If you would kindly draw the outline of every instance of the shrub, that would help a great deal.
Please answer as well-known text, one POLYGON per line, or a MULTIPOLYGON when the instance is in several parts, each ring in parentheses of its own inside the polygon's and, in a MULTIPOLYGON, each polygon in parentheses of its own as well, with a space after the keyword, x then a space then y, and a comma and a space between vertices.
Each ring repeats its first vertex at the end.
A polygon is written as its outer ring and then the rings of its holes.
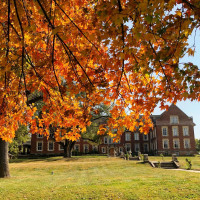
POLYGON ((185 160, 186 160, 187 170, 191 170, 192 166, 191 159, 190 161, 187 157, 185 160))

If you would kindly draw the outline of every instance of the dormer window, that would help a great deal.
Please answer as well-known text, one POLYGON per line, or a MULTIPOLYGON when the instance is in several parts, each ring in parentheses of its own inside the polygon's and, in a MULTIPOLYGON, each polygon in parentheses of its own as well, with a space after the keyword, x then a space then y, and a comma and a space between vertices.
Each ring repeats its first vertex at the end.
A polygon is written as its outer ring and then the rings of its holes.
POLYGON ((174 115, 173 115, 171 116, 170 117, 170 124, 178 124, 179 122, 178 116, 174 115))

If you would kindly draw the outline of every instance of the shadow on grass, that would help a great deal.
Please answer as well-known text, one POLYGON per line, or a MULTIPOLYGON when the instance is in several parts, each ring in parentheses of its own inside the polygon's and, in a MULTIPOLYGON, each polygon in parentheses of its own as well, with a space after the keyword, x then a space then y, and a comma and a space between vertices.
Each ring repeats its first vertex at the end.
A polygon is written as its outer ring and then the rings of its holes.
POLYGON ((10 159, 9 163, 25 163, 38 162, 42 161, 47 162, 51 162, 62 161, 60 160, 67 162, 80 161, 84 161, 84 160, 89 158, 92 159, 98 158, 102 158, 104 156, 91 155, 93 156, 87 155, 85 156, 73 156, 70 158, 65 158, 62 156, 54 157, 56 156, 52 157, 44 157, 46 156, 42 157, 43 156, 37 157, 30 157, 32 156, 28 157, 20 158, 10 159))

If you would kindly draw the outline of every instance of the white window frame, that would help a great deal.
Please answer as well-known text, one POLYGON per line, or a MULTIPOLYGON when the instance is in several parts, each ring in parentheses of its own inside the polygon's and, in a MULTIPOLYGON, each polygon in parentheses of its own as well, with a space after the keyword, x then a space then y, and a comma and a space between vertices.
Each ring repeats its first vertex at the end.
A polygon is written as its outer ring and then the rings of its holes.
POLYGON ((190 144, 190 139, 184 139, 184 147, 185 149, 189 149, 191 147, 190 144), (186 147, 186 141, 188 141, 188 147, 186 147))
POLYGON ((126 153, 127 152, 131 151, 131 143, 126 143, 125 146, 126 153), (130 150, 127 150, 127 148, 130 148, 130 150))
POLYGON ((89 153, 89 148, 89 144, 84 144, 83 147, 84 153, 89 153), (88 152, 84 151, 87 149, 85 148, 87 145, 88 149, 87 147, 88 151, 88 152))
POLYGON ((119 152, 123 152, 123 147, 119 147, 119 152))
POLYGON ((54 142, 52 141, 48 141, 48 146, 48 151, 54 151, 54 142), (50 144, 49 146, 49 144, 52 143, 53 143, 53 149, 49 149, 50 144))
POLYGON ((104 144, 108 144, 108 140, 107 136, 105 137, 104 138, 104 144))
POLYGON ((127 132, 125 134, 125 141, 131 141, 131 133, 127 132))
POLYGON ((180 143, 179 139, 173 139, 173 148, 176 149, 180 149, 180 143), (175 147, 176 142, 175 144, 176 140, 178 143, 177 142, 178 146, 179 147, 175 147))
MULTIPOLYGON (((143 141, 148 141, 148 134, 144 134, 143 137, 143 141)), ((151 131, 151 133, 152 133, 152 132, 151 131)))
POLYGON ((106 153, 106 147, 101 147, 101 151, 102 153, 106 153))
POLYGON ((163 145, 163 149, 170 149, 169 148, 169 140, 167 139, 163 139, 162 141, 163 145), (165 141, 167 141, 167 148, 165 146, 165 141))
POLYGON ((37 141, 37 146, 36 147, 37 149, 35 150, 39 151, 43 151, 43 141, 37 141), (38 144, 41 143, 42 145, 42 146, 41 150, 38 150, 38 144))
POLYGON ((37 138, 43 138, 43 135, 37 134, 37 138))
POLYGON ((183 136, 189 136, 189 126, 183 126, 182 128, 183 132, 183 136), (186 135, 184 129, 187 129, 187 133, 186 135))
POLYGON ((168 137, 168 127, 166 126, 162 126, 162 136, 166 137, 167 135, 168 137), (164 135, 164 129, 166 129, 166 135, 164 135))
POLYGON ((140 150, 140 143, 135 143, 134 147, 135 145, 135 152, 139 152, 140 150), (138 151, 137 148, 136 147, 138 147, 138 151))
POLYGON ((59 144, 59 151, 64 151, 64 147, 63 146, 59 144))
POLYGON ((113 139, 110 137, 108 137, 108 144, 113 144, 113 139))
MULTIPOLYGON (((77 151, 77 148, 75 147, 78 147, 78 152, 80 152, 80 144, 75 144, 74 146, 74 150, 77 151)), ((85 147, 84 149, 84 154, 85 152, 85 147)), ((89 150, 89 148, 87 149, 89 150)), ((85 145, 85 144, 84 143, 84 145, 85 145)), ((88 151, 88 152, 89 152, 90 151, 88 151)))
POLYGON ((176 115, 171 115, 170 118, 170 124, 179 124, 179 117, 176 115))
POLYGON ((135 141, 139 141, 140 137, 139 139, 139 134, 140 133, 136 132, 134 134, 134 139, 135 141))
POLYGON ((175 137, 179 136, 179 133, 178 126, 172 126, 172 135, 175 137), (175 129, 177 132, 174 132, 175 129), (175 133, 176 133, 176 134, 175 135, 175 133))

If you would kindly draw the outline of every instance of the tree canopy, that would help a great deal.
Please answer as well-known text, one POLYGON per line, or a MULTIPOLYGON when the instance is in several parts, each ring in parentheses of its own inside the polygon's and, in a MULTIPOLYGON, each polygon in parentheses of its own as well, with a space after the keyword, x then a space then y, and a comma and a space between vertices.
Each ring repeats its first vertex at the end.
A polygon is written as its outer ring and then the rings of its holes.
POLYGON ((32 133, 40 133, 48 135, 50 125, 61 127, 57 129, 56 135, 58 139, 63 127, 70 127, 70 132, 64 133, 67 139, 75 140, 80 137, 80 132, 84 132, 91 123, 91 111, 98 112, 94 106, 103 103, 111 107, 110 111, 111 117, 108 121, 107 127, 101 125, 98 133, 103 135, 108 128, 108 134, 118 139, 122 133, 125 127, 131 131, 140 126, 140 131, 147 134, 152 125, 150 115, 159 102, 162 109, 167 108, 166 102, 175 103, 179 100, 192 99, 200 99, 200 72, 198 67, 189 62, 180 64, 179 60, 186 55, 193 56, 196 48, 188 46, 188 37, 200 26, 200 0, 106 0, 75 0, 71 1, 63 0, 1 0, 0 8, 0 133, 0 138, 6 141, 12 140, 19 124, 29 124, 32 133), (37 110, 34 103, 42 97, 44 104, 40 118, 34 115, 37 110), (112 133, 113 129, 117 130, 117 136, 112 133))

